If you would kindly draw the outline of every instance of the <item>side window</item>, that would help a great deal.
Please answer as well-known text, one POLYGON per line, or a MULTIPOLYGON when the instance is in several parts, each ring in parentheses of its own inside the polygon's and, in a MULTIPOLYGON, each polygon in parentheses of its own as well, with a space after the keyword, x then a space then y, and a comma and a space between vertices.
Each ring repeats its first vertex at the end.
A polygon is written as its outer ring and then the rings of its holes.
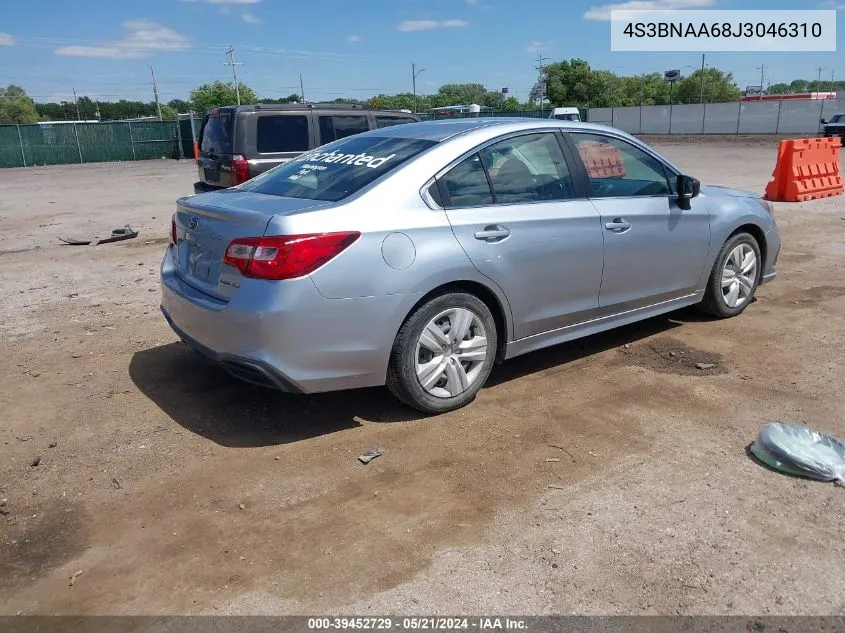
POLYGON ((563 200, 575 198, 575 192, 572 179, 556 136, 551 133, 540 133, 520 136, 505 140, 483 149, 480 154, 488 171, 496 203, 500 204, 563 200))
POLYGON ((571 133, 590 180, 591 197, 621 197, 670 195, 672 191, 665 169, 658 160, 626 141, 606 136, 582 133, 571 133))
POLYGON ((493 198, 484 168, 478 154, 474 154, 451 169, 442 179, 450 199, 449 207, 463 207, 493 204, 493 198))
POLYGON ((406 123, 414 122, 415 119, 404 117, 375 116, 376 128, 383 128, 406 123))
POLYGON ((305 151, 309 149, 308 136, 308 117, 300 115, 283 115, 279 116, 261 115, 257 121, 257 149, 259 153, 271 153, 305 151))
POLYGON ((345 138, 363 132, 368 131, 369 127, 367 117, 358 115, 353 116, 337 115, 332 116, 319 116, 319 126, 322 145, 339 139, 345 138))

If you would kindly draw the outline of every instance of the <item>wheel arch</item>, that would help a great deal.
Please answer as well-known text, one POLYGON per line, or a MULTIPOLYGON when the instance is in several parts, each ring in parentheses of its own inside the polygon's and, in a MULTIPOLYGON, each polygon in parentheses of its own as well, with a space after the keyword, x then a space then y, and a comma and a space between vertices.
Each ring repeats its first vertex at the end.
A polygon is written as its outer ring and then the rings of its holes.
POLYGON ((478 281, 466 280, 459 280, 442 284, 423 295, 408 311, 401 323, 400 328, 417 309, 435 297, 451 292, 464 292, 478 297, 490 310, 495 322, 497 333, 496 363, 504 360, 510 332, 510 323, 505 306, 497 294, 488 287, 478 281))
POLYGON ((726 242, 739 233, 747 233, 753 236, 757 242, 762 260, 759 267, 759 274, 762 275, 767 261, 768 253, 768 249, 766 241, 765 233, 761 227, 752 223, 745 223, 734 230, 725 241, 726 242))

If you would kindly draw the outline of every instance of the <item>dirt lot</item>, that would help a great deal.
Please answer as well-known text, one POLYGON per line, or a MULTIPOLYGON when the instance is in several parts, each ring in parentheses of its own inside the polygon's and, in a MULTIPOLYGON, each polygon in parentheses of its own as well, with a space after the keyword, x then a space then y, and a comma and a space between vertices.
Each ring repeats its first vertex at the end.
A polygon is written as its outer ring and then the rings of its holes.
MULTIPOLYGON (((192 188, 194 163, 166 161, 5 170, 0 173, 0 497, 8 499, 0 524, 0 614, 352 613, 845 614, 845 490, 776 474, 753 463, 744 452, 762 423, 780 418, 816 425, 845 438, 843 367, 845 363, 845 197, 776 207, 784 244, 777 281, 760 289, 756 303, 737 319, 711 322, 686 311, 520 358, 500 366, 472 406, 450 414, 421 419, 379 389, 305 397, 284 396, 236 382, 177 343, 158 311, 157 271, 176 197, 192 188), (135 241, 94 247, 62 247, 57 236, 103 233, 127 222, 142 232, 135 241), (365 467, 355 456, 377 446, 388 452, 365 467), (688 358, 716 363, 713 370, 691 370, 688 358)), ((697 139, 658 146, 690 173, 709 181, 762 191, 774 165, 775 143, 697 139)))

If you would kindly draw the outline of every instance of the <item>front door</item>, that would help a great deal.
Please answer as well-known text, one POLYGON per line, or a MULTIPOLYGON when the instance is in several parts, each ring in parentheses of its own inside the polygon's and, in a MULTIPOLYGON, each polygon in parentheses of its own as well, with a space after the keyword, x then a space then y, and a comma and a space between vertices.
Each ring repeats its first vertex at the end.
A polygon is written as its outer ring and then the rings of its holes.
POLYGON ((702 275, 710 242, 709 215, 704 198, 693 198, 691 210, 681 210, 676 201, 675 188, 666 167, 655 157, 625 140, 600 134, 572 133, 572 138, 588 173, 591 201, 600 214, 604 243, 604 270, 599 298, 600 316, 615 314, 659 303, 691 294, 696 290, 702 275))
POLYGON ((515 339, 519 339, 595 318, 602 271, 602 231, 598 212, 586 198, 578 196, 557 136, 552 131, 514 136, 488 146, 459 163, 440 179, 448 216, 456 237, 476 268, 500 287, 506 295, 513 314, 515 339))

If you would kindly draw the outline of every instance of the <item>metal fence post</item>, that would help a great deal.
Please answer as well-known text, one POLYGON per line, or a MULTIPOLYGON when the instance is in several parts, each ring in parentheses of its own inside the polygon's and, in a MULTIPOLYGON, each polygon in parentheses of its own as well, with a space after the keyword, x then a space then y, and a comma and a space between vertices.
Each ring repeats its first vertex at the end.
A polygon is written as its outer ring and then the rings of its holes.
POLYGON ((80 165, 83 161, 81 149, 76 122, 72 123, 75 136, 78 152, 80 165))
POLYGON ((737 123, 736 134, 738 135, 740 130, 741 116, 742 108, 742 104, 741 100, 738 104, 738 110, 737 123))
POLYGON ((23 167, 27 167, 23 144, 20 129, 20 125, 16 124, 18 138, 23 165, 23 167))
POLYGON ((703 108, 702 117, 702 121, 701 134, 704 135, 705 133, 706 111, 706 102, 702 103, 703 108))
POLYGON ((640 104, 639 109, 639 134, 642 134, 642 120, 643 108, 642 104, 640 104))
POLYGON ((781 99, 777 102, 779 103, 777 117, 775 133, 778 134, 779 132, 779 127, 781 116, 781 112, 783 100, 781 99))
POLYGON ((672 131, 672 127, 673 109, 673 102, 672 104, 670 100, 669 126, 669 130, 668 132, 671 136, 672 131))
POLYGON ((133 136, 131 122, 127 122, 128 126, 130 139, 130 143, 132 151, 133 161, 137 160, 136 158, 136 154, 134 145, 135 145, 133 136))
POLYGON ((183 144, 182 145, 181 122, 178 113, 175 121, 178 150, 178 159, 185 159, 183 144))

